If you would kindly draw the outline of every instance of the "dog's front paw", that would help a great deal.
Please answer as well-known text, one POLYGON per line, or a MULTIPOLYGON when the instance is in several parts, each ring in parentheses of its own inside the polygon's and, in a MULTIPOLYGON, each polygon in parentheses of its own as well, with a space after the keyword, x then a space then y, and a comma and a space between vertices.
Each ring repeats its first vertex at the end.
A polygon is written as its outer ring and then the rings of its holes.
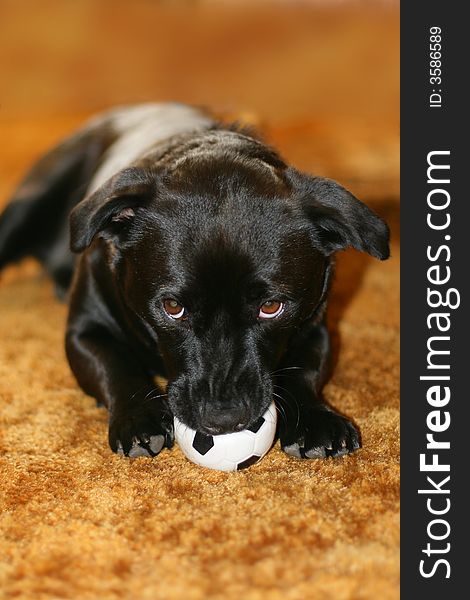
POLYGON ((360 447, 360 435, 354 425, 346 418, 326 408, 319 409, 315 407, 301 410, 297 423, 292 424, 288 423, 280 433, 280 440, 283 451, 290 455, 300 458, 313 458, 338 457, 352 452, 360 447))
POLYGON ((109 432, 109 445, 114 452, 133 458, 141 456, 154 457, 165 447, 171 448, 174 442, 174 435, 173 418, 169 410, 147 407, 133 407, 125 411, 116 412, 110 419, 109 432))

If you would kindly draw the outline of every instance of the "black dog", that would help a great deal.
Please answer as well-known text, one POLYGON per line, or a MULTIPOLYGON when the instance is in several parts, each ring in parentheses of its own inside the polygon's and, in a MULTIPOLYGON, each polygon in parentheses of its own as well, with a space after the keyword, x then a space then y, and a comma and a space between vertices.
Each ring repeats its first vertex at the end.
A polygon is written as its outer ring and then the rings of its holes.
POLYGON ((305 175, 286 165, 277 153, 241 128, 220 125, 200 110, 177 104, 149 104, 114 110, 94 120, 39 161, 31 170, 0 218, 0 268, 29 254, 40 260, 53 278, 60 296, 71 287, 66 349, 70 365, 81 387, 109 409, 109 442, 112 449, 130 456, 153 455, 173 443, 173 414, 195 430, 216 434, 244 429, 263 414, 274 397, 280 414, 279 437, 285 452, 305 458, 343 455, 360 447, 359 436, 351 422, 325 405, 320 395, 328 368, 329 344, 324 318, 333 252, 351 246, 381 259, 388 258, 388 229, 384 222, 333 180, 305 175), (155 385, 154 376, 163 374, 169 381, 166 392, 155 385))

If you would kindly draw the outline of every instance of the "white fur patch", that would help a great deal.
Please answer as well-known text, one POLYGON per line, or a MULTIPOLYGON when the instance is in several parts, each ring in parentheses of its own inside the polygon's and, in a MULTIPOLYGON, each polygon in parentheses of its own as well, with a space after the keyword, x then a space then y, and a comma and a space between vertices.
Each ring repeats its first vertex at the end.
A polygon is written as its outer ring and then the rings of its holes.
POLYGON ((103 163, 93 178, 88 191, 93 192, 111 177, 146 153, 154 145, 159 142, 178 134, 211 126, 215 122, 199 109, 176 103, 152 103, 126 107, 118 108, 101 115, 89 122, 89 128, 97 128, 110 125, 112 129, 120 134, 118 138, 106 152, 103 163))

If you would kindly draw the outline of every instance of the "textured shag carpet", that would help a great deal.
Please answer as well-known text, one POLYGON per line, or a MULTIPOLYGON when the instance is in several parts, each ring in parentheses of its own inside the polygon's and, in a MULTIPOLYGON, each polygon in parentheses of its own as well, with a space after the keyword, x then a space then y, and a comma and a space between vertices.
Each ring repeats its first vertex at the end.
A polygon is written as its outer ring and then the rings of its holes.
MULTIPOLYGON (((392 258, 384 264, 352 251, 340 254, 329 312, 337 365, 325 393, 332 405, 355 419, 362 432, 363 448, 351 456, 338 459, 303 461, 284 455, 277 445, 260 464, 234 475, 209 471, 188 463, 177 448, 164 452, 156 459, 128 459, 112 454, 107 445, 107 414, 79 390, 69 370, 62 347, 66 308, 55 300, 51 286, 32 261, 9 269, 0 278, 0 470, 1 488, 0 545, 0 598, 134 599, 138 600, 227 598, 240 599, 389 599, 398 597, 399 491, 398 351, 398 263, 396 182, 377 176, 377 164, 384 165, 384 155, 367 140, 355 135, 355 160, 361 163, 361 181, 345 181, 340 170, 344 162, 325 159, 325 147, 302 146, 302 135, 287 128, 270 133, 286 156, 313 170, 316 155, 327 161, 327 174, 339 178, 390 222, 393 231, 392 258)), ((39 124, 20 122, 3 125, 3 131, 14 141, 2 166, 1 205, 30 159, 73 125, 59 120, 39 124)), ((305 139, 315 139, 307 122, 302 129, 305 139)), ((334 131, 329 131, 326 136, 334 147, 334 131)))

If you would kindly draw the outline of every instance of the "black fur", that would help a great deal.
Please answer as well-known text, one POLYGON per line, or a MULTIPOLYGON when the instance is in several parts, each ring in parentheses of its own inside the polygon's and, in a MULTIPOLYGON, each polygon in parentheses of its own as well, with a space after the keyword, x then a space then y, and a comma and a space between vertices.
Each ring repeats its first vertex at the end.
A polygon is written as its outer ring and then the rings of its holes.
POLYGON ((301 173, 287 166, 274 150, 244 132, 217 126, 177 136, 124 168, 90 195, 86 189, 114 139, 112 130, 105 126, 71 138, 36 165, 0 218, 0 267, 31 253, 47 267, 61 295, 66 291, 74 273, 65 345, 70 365, 81 387, 109 409, 109 441, 112 449, 132 456, 156 453, 173 442, 173 415, 196 430, 213 433, 233 431, 254 424, 274 397, 280 414, 279 436, 284 451, 302 458, 341 455, 360 447, 359 434, 351 422, 325 405, 321 393, 328 371, 329 341, 324 319, 333 252, 351 246, 383 260, 388 257, 388 229, 384 222, 337 183, 301 173), (269 300, 284 302, 284 311, 275 319, 259 319, 259 307, 269 300), (186 309, 185 318, 173 321, 162 308, 166 299, 175 299, 186 309), (70 243, 73 251, 80 254, 76 263, 68 249, 67 218, 70 211, 70 243), (164 375, 169 381, 166 391, 155 384, 154 375, 164 375))

